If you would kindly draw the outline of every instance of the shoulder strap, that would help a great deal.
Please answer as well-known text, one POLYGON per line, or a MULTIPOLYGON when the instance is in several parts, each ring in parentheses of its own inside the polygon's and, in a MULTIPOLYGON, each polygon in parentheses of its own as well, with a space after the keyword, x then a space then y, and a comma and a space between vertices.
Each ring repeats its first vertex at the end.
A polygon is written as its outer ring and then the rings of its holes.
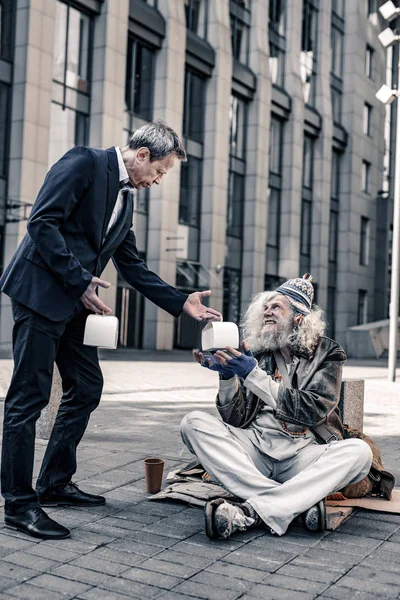
POLYGON ((273 352, 276 363, 278 367, 279 372, 282 378, 284 384, 286 388, 290 388, 292 386, 291 385, 286 365, 285 361, 280 351, 278 350, 273 352))

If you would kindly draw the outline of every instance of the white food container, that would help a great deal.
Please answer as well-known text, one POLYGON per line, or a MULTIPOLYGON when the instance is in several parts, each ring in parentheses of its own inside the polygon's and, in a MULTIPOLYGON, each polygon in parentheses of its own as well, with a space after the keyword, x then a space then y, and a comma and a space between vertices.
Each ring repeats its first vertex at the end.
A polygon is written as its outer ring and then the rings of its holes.
POLYGON ((206 325, 202 331, 202 351, 212 351, 225 348, 229 346, 235 349, 239 348, 239 331, 237 325, 232 322, 211 322, 206 325))
POLYGON ((108 316, 93 314, 87 317, 85 328, 83 344, 89 346, 95 346, 100 348, 117 349, 119 324, 118 318, 114 316, 108 316))

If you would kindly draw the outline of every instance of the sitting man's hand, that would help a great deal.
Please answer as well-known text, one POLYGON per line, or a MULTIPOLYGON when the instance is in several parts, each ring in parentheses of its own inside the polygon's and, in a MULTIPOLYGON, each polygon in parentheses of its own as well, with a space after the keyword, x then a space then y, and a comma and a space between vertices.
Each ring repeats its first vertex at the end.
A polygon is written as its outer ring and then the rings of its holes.
POLYGON ((195 360, 204 367, 210 370, 218 372, 225 379, 230 379, 236 376, 232 369, 220 363, 215 357, 215 355, 205 357, 203 353, 197 350, 193 350, 193 355, 195 360))
POLYGON ((221 365, 233 371, 235 375, 237 375, 243 379, 245 379, 256 366, 257 362, 246 342, 243 342, 243 346, 244 354, 228 346, 224 351, 220 350, 215 353, 214 357, 218 362, 221 365))
POLYGON ((96 294, 97 287, 110 288, 110 283, 102 280, 94 276, 83 294, 80 299, 84 306, 95 313, 100 314, 107 314, 112 313, 112 309, 105 305, 96 294))

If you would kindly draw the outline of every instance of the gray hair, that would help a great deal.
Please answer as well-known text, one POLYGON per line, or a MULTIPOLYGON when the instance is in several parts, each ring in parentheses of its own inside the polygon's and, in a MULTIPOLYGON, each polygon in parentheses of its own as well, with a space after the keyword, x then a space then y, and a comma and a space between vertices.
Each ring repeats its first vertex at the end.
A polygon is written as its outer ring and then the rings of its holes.
MULTIPOLYGON (((325 334, 326 324, 324 313, 322 309, 316 305, 314 305, 309 315, 303 317, 298 327, 293 323, 293 332, 289 339, 289 346, 294 350, 305 352, 310 355, 313 353, 320 339, 325 334)), ((253 352, 257 353, 263 350, 262 330, 265 304, 276 296, 283 297, 275 291, 266 291, 258 294, 254 297, 245 314, 242 322, 244 339, 246 340, 253 352)), ((298 315, 293 307, 288 303, 292 309, 293 319, 298 315)))
POLYGON ((150 155, 150 161, 160 160, 173 153, 176 155, 179 160, 186 162, 187 158, 186 153, 181 140, 174 130, 160 119, 143 126, 135 131, 128 143, 130 149, 136 150, 142 147, 148 148, 150 155))

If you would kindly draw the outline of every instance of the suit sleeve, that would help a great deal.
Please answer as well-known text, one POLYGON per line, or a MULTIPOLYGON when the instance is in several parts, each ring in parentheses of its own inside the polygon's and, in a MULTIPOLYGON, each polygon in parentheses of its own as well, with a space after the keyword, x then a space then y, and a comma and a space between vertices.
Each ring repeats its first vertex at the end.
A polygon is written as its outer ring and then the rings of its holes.
POLYGON ((150 270, 138 254, 135 235, 133 231, 129 230, 126 236, 114 254, 113 261, 118 273, 122 276, 124 280, 150 300, 176 318, 181 314, 183 306, 188 296, 162 280, 158 275, 150 270))
POLYGON ((80 200, 84 192, 92 183, 95 171, 94 158, 89 148, 75 147, 64 155, 50 170, 38 195, 27 224, 27 230, 38 251, 50 270, 72 295, 78 299, 85 291, 93 277, 80 263, 67 246, 60 230, 80 200))

